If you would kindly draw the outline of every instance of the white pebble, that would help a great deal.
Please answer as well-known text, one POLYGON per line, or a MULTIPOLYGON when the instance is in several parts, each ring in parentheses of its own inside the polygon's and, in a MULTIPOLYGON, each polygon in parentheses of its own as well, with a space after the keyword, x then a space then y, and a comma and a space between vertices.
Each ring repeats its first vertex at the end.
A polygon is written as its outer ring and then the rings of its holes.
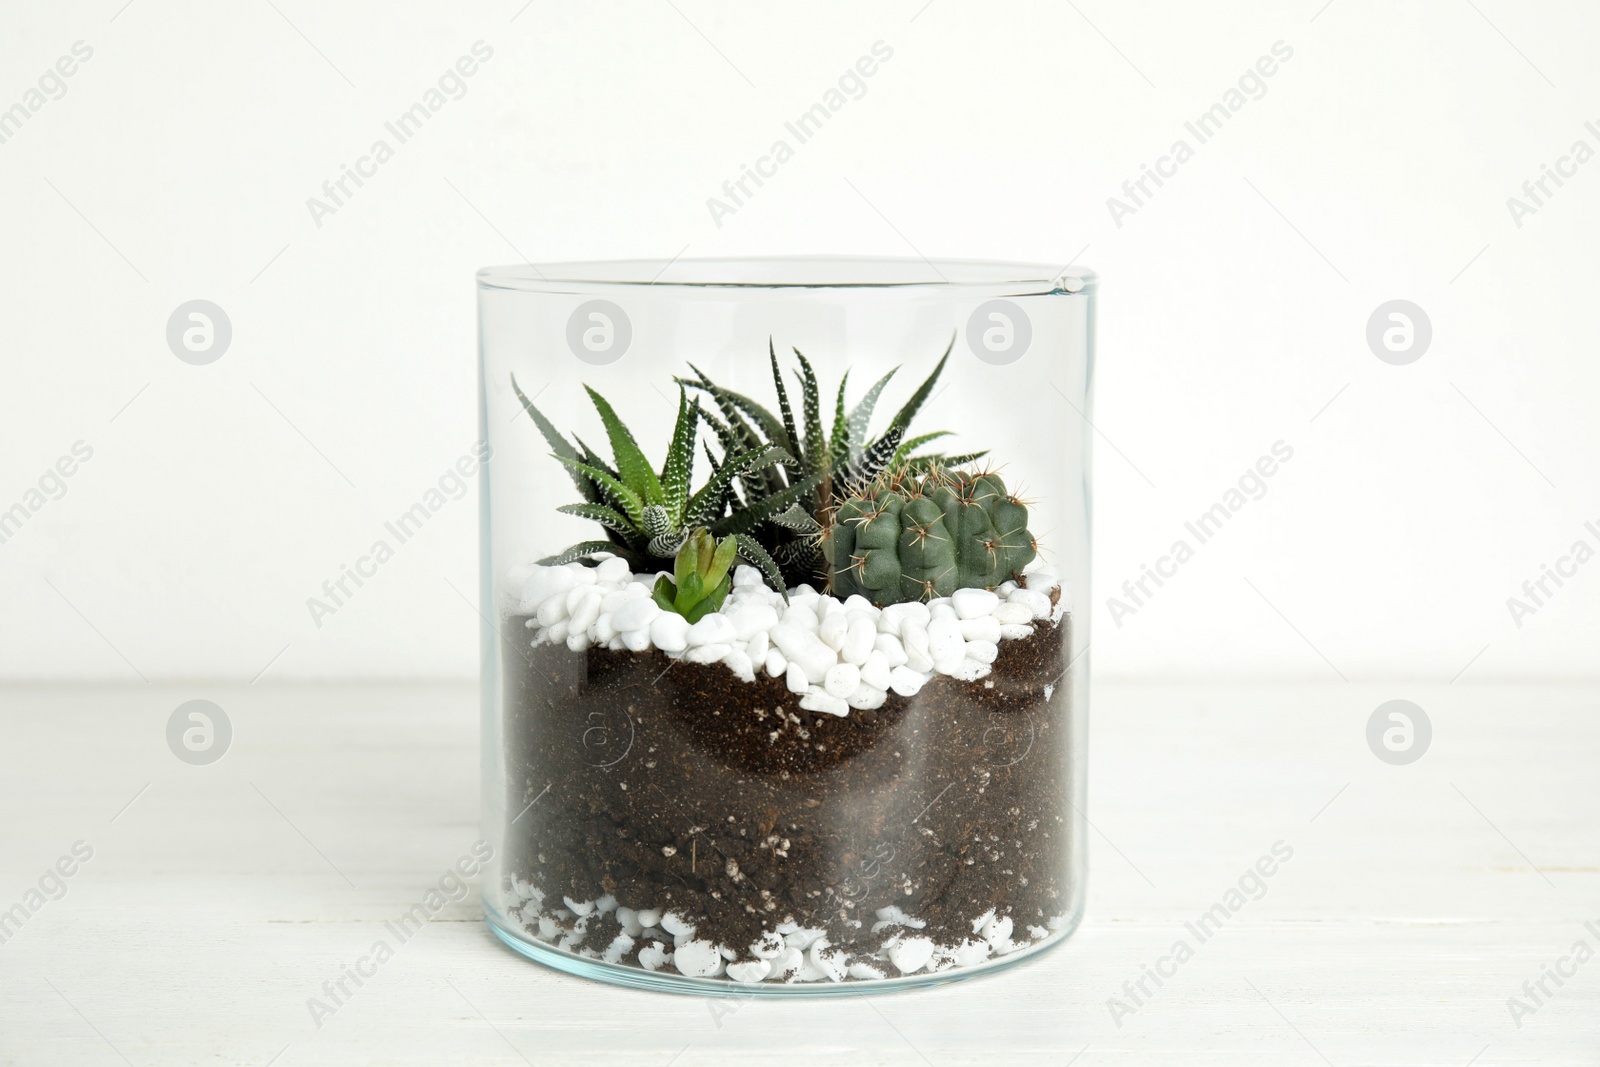
POLYGON ((902 939, 888 949, 890 960, 901 973, 908 974, 914 973, 922 969, 932 957, 935 943, 929 938, 920 936, 902 939))
POLYGON ((874 649, 866 658, 860 669, 860 681, 880 690, 889 690, 891 682, 891 665, 883 652, 874 649))
POLYGON ((778 956, 786 946, 785 937, 774 931, 768 931, 763 933, 758 941, 750 946, 750 953, 761 960, 770 960, 778 956))
POLYGON ((657 926, 660 922, 662 918, 662 912, 658 909, 640 909, 637 913, 637 918, 639 922, 644 929, 649 929, 657 926))
POLYGON ((979 680, 989 675, 992 671, 991 666, 987 663, 964 657, 958 665, 952 670, 943 672, 956 679, 962 681, 970 682, 979 680))
POLYGON ((568 628, 565 620, 556 622, 544 630, 545 640, 551 644, 563 643, 568 635, 568 628))
POLYGON ((929 621, 940 619, 956 619, 957 617, 949 598, 940 598, 929 602, 929 621))
POLYGON ((1033 618, 1033 614, 1030 608, 1020 603, 1009 601, 996 608, 992 616, 1001 626, 1010 625, 1025 624, 1031 622, 1033 618))
POLYGON ((993 592, 985 589, 963 588, 955 591, 951 598, 952 604, 958 616, 963 619, 972 619, 991 613, 999 602, 999 597, 993 592))
POLYGON ((617 907, 616 917, 625 934, 635 937, 641 933, 644 927, 638 920, 638 912, 626 907, 617 907))
POLYGON ((1027 588, 1047 595, 1059 585, 1059 581, 1056 575, 1050 572, 1042 570, 1037 570, 1024 575, 1027 584, 1027 588))
POLYGON ((731 583, 735 587, 760 587, 765 583, 760 571, 755 567, 741 564, 735 567, 731 583))
POLYGON ((821 981, 827 976, 825 971, 803 955, 801 967, 792 980, 796 982, 808 982, 821 981))
POLYGON ((683 657, 687 661, 693 663, 707 664, 719 662, 733 650, 733 646, 729 644, 710 644, 689 648, 683 657))
POLYGON ((692 936, 695 931, 695 926, 673 912, 667 912, 660 916, 659 924, 663 930, 672 935, 677 936, 687 935, 692 936))
POLYGON ((592 643, 586 632, 579 632, 569 634, 566 639, 566 644, 569 650, 576 652, 582 652, 591 646, 592 643))
POLYGON ((763 661, 769 648, 769 638, 766 630, 760 630, 746 640, 746 651, 752 662, 759 663, 763 661))
POLYGON ((596 581, 595 569, 580 561, 574 561, 565 565, 565 569, 572 572, 578 584, 593 585, 596 581))
POLYGON ((991 614, 961 621, 960 625, 963 638, 968 641, 998 642, 999 638, 1000 622, 991 614))
POLYGON ((800 705, 803 709, 830 714, 840 717, 844 717, 848 715, 850 708, 846 701, 818 689, 812 689, 800 700, 800 705))
POLYGON ((1009 946, 1013 927, 1013 920, 1010 916, 991 917, 978 931, 979 935, 997 952, 1002 952, 1006 950, 1005 946, 1009 946))
POLYGON ((620 583, 626 581, 630 576, 630 570, 627 561, 620 557, 614 556, 601 562, 594 570, 595 577, 598 582, 609 583, 620 583))
POLYGON ((965 645, 958 622, 953 618, 936 618, 930 622, 928 629, 928 647, 935 669, 941 673, 952 674, 964 659, 965 645))
POLYGON ((674 956, 674 963, 679 972, 685 975, 695 977, 714 977, 722 973, 724 960, 717 946, 709 940, 696 939, 688 941, 677 947, 674 956))
POLYGON ((810 685, 805 672, 798 663, 788 663, 785 678, 787 687, 790 692, 798 694, 806 693, 810 685))
POLYGON ((567 613, 565 596, 552 596, 544 601, 538 609, 536 617, 540 625, 549 627, 565 618, 567 613))
POLYGON ((650 598, 636 598, 628 600, 620 607, 616 609, 612 617, 613 628, 619 633, 625 634, 630 631, 647 630, 655 619, 662 614, 662 609, 650 598))
POLYGON ((686 640, 690 646, 729 645, 739 638, 733 622, 728 616, 718 612, 711 612, 687 628, 686 640))
POLYGON ((967 659, 974 660, 986 664, 992 664, 998 655, 998 648, 995 643, 983 641, 968 641, 965 653, 967 659))
POLYGON ((574 633, 586 631, 600 616, 602 594, 596 586, 581 586, 575 591, 578 595, 575 604, 569 607, 569 630, 574 633))
POLYGON ((877 635, 874 623, 867 618, 857 618, 849 623, 847 634, 840 648, 841 659, 859 666, 864 664, 873 647, 877 635))
POLYGON ((820 929, 800 927, 796 926, 792 929, 788 930, 785 936, 788 945, 804 950, 822 937, 824 932, 820 929))
POLYGON ((819 621, 816 613, 809 603, 792 600, 790 605, 781 618, 780 623, 788 624, 809 634, 815 636, 819 628, 819 621))
POLYGON ((903 624, 901 638, 907 657, 907 666, 914 670, 924 673, 932 672, 934 668, 929 643, 929 637, 926 627, 919 622, 909 619, 903 624))
POLYGON ((562 901, 571 912, 575 915, 581 917, 592 914, 595 910, 594 901, 574 902, 572 898, 564 896, 562 901))
POLYGON ((856 690, 861 680, 859 668, 849 663, 837 663, 826 672, 824 683, 825 690, 832 696, 843 698, 847 697, 856 690))
POLYGON ((756 634, 770 630, 778 621, 778 613, 769 605, 762 603, 753 603, 739 608, 731 617, 739 639, 748 641, 756 634))
POLYGON ((755 682, 754 665, 748 653, 736 647, 732 647, 721 660, 737 677, 746 682, 755 682))
POLYGON ((772 969, 772 965, 766 958, 738 963, 731 963, 726 966, 727 976, 737 982, 748 984, 758 983, 766 978, 772 969))
POLYGON ((864 611, 874 617, 882 610, 861 594, 853 594, 844 601, 844 606, 847 611, 864 611))
POLYGON ((648 627, 640 630, 631 630, 621 634, 621 639, 624 647, 633 652, 642 652, 651 647, 651 632, 648 627))
POLYGON ((618 635, 612 623, 612 614, 602 612, 600 616, 595 620, 592 630, 596 643, 604 644, 609 642, 618 635))
POLYGON ((955 949, 955 965, 962 967, 974 966, 986 960, 993 951, 987 941, 966 939, 955 949))
POLYGON ((1035 619, 1047 617, 1051 611, 1052 605, 1050 599, 1047 594, 1031 588, 1017 590, 1011 596, 1007 602, 1027 607, 1031 617, 1035 619))
POLYGON ((682 652, 687 646, 687 636, 689 625, 684 617, 674 612, 663 611, 650 623, 650 636, 655 647, 665 652, 682 652))
POLYGON ((907 612, 906 619, 910 621, 918 622, 925 626, 932 620, 932 606, 936 601, 948 605, 948 600, 943 598, 936 598, 936 600, 924 601, 912 601, 906 603, 907 612))
POLYGON ((889 925, 903 925, 918 929, 924 928, 927 923, 923 920, 917 919, 909 915, 896 905, 889 905, 882 908, 878 908, 875 913, 880 922, 871 928, 876 932, 883 927, 889 925))
POLYGON ((523 586, 518 610, 525 614, 535 614, 545 601, 556 595, 563 595, 577 584, 576 576, 562 568, 536 567, 523 586))
POLYGON ((814 635, 791 624, 787 616, 770 633, 771 642, 778 647, 792 664, 799 664, 809 682, 820 685, 828 670, 838 661, 835 652, 814 635))
POLYGON ((903 645, 898 636, 888 633, 879 633, 874 644, 875 650, 883 654, 890 668, 906 664, 907 655, 903 645))
POLYGON ((820 939, 811 945, 807 952, 808 961, 822 972, 831 981, 837 982, 843 979, 847 971, 846 954, 842 950, 830 947, 825 939, 820 939))
POLYGON ((878 968, 864 961, 858 961, 850 964, 848 970, 849 977, 866 980, 881 979, 885 977, 885 973, 878 968))
POLYGON ((636 940, 625 932, 617 935, 602 954, 600 958, 605 962, 612 963, 618 963, 626 953, 632 949, 636 940))
POLYGON ((1014 640, 1028 638, 1033 632, 1032 624, 1018 624, 1016 625, 1002 625, 1000 633, 1003 640, 1014 640))
POLYGON ((639 950, 638 957, 641 967, 652 972, 661 969, 670 960, 670 954, 660 942, 652 941, 639 950))
POLYGON ((1012 592, 1019 588, 1017 582, 1009 580, 1000 584, 995 590, 998 596, 1002 599, 1008 598, 1012 592))
POLYGON ((791 947, 785 947, 781 952, 770 960, 771 970, 768 976, 768 980, 775 981, 784 981, 797 972, 805 961, 803 952, 799 949, 791 947))
POLYGON ((890 674, 890 685, 894 692, 905 697, 914 696, 926 682, 926 676, 905 666, 894 667, 890 674))
POLYGON ((845 700, 851 708, 862 710, 871 710, 880 707, 885 703, 887 696, 885 691, 863 682, 845 700))
POLYGON ((836 652, 842 649, 849 627, 849 622, 842 611, 832 611, 820 620, 818 634, 822 642, 836 652))
MULTIPOLYGON (((775 678, 785 675, 789 666, 786 658, 781 651, 775 648, 769 648, 764 659, 764 667, 768 677, 775 678)), ((803 680, 803 671, 801 675, 803 680)))

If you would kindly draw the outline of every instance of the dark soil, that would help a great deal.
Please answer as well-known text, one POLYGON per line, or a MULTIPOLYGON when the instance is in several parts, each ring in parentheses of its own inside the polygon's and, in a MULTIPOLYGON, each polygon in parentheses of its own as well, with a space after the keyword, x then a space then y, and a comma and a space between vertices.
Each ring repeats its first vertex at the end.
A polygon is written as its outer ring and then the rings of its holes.
MULTIPOLYGON (((990 909, 1013 919, 1015 939, 1068 910, 1069 803, 1060 790, 1070 762, 1066 670, 1068 624, 1039 623, 1031 638, 1003 641, 991 676, 975 683, 937 676, 911 699, 891 693, 882 708, 839 717, 803 710, 780 678, 744 682, 724 666, 674 662, 655 650, 639 653, 595 648, 578 654, 561 645, 529 649, 522 617, 506 625, 504 728, 508 814, 507 871, 542 889, 550 906, 612 894, 624 907, 673 910, 697 926, 696 935, 735 948, 743 959, 763 931, 785 921, 825 930, 831 944, 870 955, 889 934, 869 932, 879 908, 894 905, 928 924, 921 932, 948 946, 973 936, 972 921, 990 909)), ((581 946, 602 950, 620 930, 613 916, 594 917, 581 946)))

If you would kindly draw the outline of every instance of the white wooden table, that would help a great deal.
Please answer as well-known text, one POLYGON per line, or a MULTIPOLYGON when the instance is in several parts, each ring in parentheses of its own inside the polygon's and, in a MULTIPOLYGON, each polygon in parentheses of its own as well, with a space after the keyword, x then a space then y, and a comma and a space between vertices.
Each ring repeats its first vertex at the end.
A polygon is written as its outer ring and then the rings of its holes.
POLYGON ((1147 685, 1096 684, 1091 719, 1091 869, 1088 916, 1073 940, 1039 960, 995 976, 912 994, 828 1001, 712 1000, 619 990, 550 972, 503 949, 480 921, 476 893, 440 914, 317 1028, 306 1006, 477 839, 477 695, 466 685, 127 688, 43 687, 0 689, 0 908, 11 908, 80 840, 94 853, 0 948, 0 1062, 7 1064, 599 1064, 659 1067, 708 1063, 969 1064, 1594 1064, 1600 1061, 1600 957, 1582 964, 1530 1015, 1514 1020, 1507 1004, 1582 939, 1599 950, 1600 854, 1600 686, 1147 685), (167 749, 165 723, 178 703, 203 696, 226 708, 236 733, 226 757, 211 766, 186 766, 167 749), (1417 701, 1434 723, 1431 750, 1412 766, 1387 766, 1367 749, 1364 726, 1376 705, 1395 696, 1417 701), (1294 850, 1266 887, 1203 945, 1185 930, 1279 840, 1294 850), (1115 1021, 1107 1004, 1182 938, 1196 951, 1133 1012, 1115 1021))

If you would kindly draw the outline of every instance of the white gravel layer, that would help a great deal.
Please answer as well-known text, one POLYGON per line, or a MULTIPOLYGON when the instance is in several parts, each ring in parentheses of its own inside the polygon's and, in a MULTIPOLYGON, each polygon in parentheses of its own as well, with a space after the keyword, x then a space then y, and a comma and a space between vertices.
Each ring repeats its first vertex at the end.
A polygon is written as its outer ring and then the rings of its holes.
POLYGON ((756 568, 740 565, 734 571, 731 591, 721 608, 691 625, 680 615, 662 610, 650 597, 658 574, 633 574, 624 560, 610 556, 593 568, 576 562, 554 567, 535 565, 519 569, 510 577, 521 594, 515 610, 527 616, 533 646, 562 643, 579 652, 594 646, 641 652, 654 648, 675 660, 722 664, 746 682, 754 682, 757 669, 784 681, 806 709, 840 716, 883 705, 889 692, 911 697, 937 673, 974 683, 989 675, 1001 642, 1029 637, 1038 622, 1058 623, 1071 607, 1056 575, 1040 568, 1025 573, 1022 583, 1008 581, 993 590, 959 589, 949 598, 879 607, 857 595, 842 601, 803 585, 789 591, 789 601, 766 585, 756 568))
POLYGON ((1010 916, 997 916, 993 908, 971 920, 972 936, 945 945, 920 932, 926 923, 893 906, 879 909, 870 933, 880 935, 874 948, 850 952, 829 944, 824 931, 782 921, 768 930, 753 944, 738 950, 697 935, 696 927, 668 910, 621 908, 611 896, 579 903, 563 897, 558 906, 546 908, 544 892, 518 877, 505 888, 509 913, 538 941, 615 964, 639 944, 638 963, 646 969, 695 977, 725 977, 742 984, 872 980, 974 967, 1024 949, 1037 947, 1066 934, 1066 918, 1061 916, 1019 932, 1010 916), (578 946, 595 917, 613 913, 622 930, 603 951, 578 946))

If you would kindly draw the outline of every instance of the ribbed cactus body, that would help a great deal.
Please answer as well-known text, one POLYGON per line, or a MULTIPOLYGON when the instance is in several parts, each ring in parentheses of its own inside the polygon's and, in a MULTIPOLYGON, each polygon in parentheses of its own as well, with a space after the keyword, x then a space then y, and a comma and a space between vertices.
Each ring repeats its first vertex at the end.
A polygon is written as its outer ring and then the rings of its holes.
POLYGON ((857 593, 880 605, 945 596, 960 588, 992 588, 1016 576, 1036 555, 1033 536, 1027 528, 1027 507, 1011 497, 999 475, 935 470, 921 476, 901 474, 884 478, 842 501, 822 539, 834 595, 843 598, 857 593))

